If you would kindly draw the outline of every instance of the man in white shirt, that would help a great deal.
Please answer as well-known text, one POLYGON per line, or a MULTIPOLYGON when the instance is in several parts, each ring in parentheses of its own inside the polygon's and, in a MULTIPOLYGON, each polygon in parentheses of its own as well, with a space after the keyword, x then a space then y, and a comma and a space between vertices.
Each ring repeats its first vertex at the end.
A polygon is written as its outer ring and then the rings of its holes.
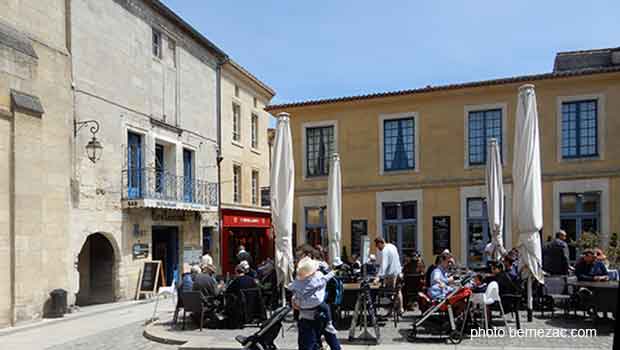
MULTIPOLYGON (((400 259, 396 246, 390 243, 386 243, 382 237, 377 237, 375 240, 375 244, 378 251, 377 253, 380 264, 378 275, 378 278, 382 278, 386 287, 394 288, 397 284, 397 282, 400 277, 402 270, 400 259)), ((399 304, 397 306, 401 314, 404 312, 402 300, 402 294, 399 289, 396 302, 399 304)))

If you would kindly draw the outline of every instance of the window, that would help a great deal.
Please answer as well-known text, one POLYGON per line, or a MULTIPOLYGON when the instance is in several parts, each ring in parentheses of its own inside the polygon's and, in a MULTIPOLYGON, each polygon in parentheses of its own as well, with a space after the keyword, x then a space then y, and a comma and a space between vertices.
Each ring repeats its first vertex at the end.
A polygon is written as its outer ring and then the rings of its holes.
MULTIPOLYGON (((600 192, 585 192, 583 193, 560 193, 560 226, 567 234, 569 241, 578 241, 584 232, 598 233, 600 229, 600 192)), ((572 261, 576 260, 577 252, 574 245, 569 243, 570 259, 572 261)))
POLYGON ((240 89, 238 85, 234 85, 234 96, 238 98, 240 97, 240 89))
POLYGON ((252 128, 251 143, 252 148, 258 148, 258 117, 256 114, 252 114, 251 125, 252 128))
POLYGON ((256 97, 253 97, 253 106, 254 108, 258 108, 258 101, 256 97))
POLYGON ((165 167, 164 146, 160 144, 156 144, 155 149, 155 192, 159 194, 163 193, 164 189, 165 173, 165 167))
POLYGON ((583 101, 566 102, 562 103, 562 158, 568 158, 593 157, 598 156, 597 107, 597 100, 587 100, 583 101))
POLYGON ((415 168, 414 151, 414 136, 415 130, 413 118, 404 118, 400 119, 392 119, 384 121, 384 171, 406 170, 415 168))
POLYGON ((240 141, 241 139, 241 110, 239 105, 234 103, 233 103, 232 107, 233 109, 233 140, 236 141, 240 141))
POLYGON ((154 56, 161 59, 162 57, 162 34, 158 30, 154 29, 152 31, 152 50, 153 56, 154 56))
POLYGON ((183 149, 183 176, 184 200, 187 202, 193 202, 194 198, 195 198, 194 193, 193 168, 193 152, 187 149, 183 149))
POLYGON ((326 126, 324 127, 314 127, 306 128, 306 161, 307 163, 306 176, 311 177, 328 175, 329 171, 329 158, 334 151, 334 126, 326 126))
POLYGON ((258 205, 259 193, 259 172, 257 171, 252 171, 252 185, 251 183, 252 189, 252 204, 254 205, 258 205))
POLYGON ((320 245, 326 247, 327 245, 326 207, 305 207, 306 222, 306 243, 313 246, 320 245))
POLYGON ((241 201, 241 166, 237 165, 233 165, 233 202, 238 203, 242 202, 241 201))
POLYGON ((129 199, 142 198, 143 178, 143 170, 142 166, 143 162, 142 143, 142 139, 141 135, 135 133, 129 132, 128 135, 127 171, 127 188, 128 192, 127 194, 129 199))
POLYGON ((497 140, 500 151, 502 153, 502 109, 492 109, 481 111, 471 111, 468 115, 468 153, 469 165, 482 165, 486 164, 487 143, 489 139, 494 138, 497 140))
POLYGON ((176 67, 176 45, 175 41, 167 37, 169 54, 170 58, 172 67, 176 67))
POLYGON ((395 244, 399 249, 401 256, 412 255, 415 253, 417 244, 417 201, 409 201, 407 202, 384 202, 382 206, 383 214, 383 236, 386 241, 395 244))

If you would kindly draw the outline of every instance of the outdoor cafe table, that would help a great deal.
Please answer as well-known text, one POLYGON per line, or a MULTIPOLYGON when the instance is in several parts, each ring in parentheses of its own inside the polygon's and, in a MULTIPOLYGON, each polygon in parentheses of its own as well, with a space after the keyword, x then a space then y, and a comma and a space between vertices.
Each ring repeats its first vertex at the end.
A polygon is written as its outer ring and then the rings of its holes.
POLYGON ((591 300, 591 305, 595 307, 598 312, 610 312, 615 314, 617 311, 617 307, 619 286, 618 281, 569 281, 568 284, 574 286, 576 291, 584 287, 593 293, 591 300))

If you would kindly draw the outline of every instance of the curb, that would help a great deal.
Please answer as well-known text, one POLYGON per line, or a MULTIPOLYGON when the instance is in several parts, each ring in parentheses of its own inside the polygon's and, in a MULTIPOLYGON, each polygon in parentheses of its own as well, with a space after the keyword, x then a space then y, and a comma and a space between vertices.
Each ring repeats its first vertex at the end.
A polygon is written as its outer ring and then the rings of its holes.
POLYGON ((116 311, 155 302, 155 299, 147 299, 124 304, 96 311, 82 313, 78 312, 73 316, 54 318, 50 318, 40 319, 32 323, 4 329, 0 329, 0 337, 11 335, 37 328, 42 328, 64 322, 101 314, 113 311, 116 311))

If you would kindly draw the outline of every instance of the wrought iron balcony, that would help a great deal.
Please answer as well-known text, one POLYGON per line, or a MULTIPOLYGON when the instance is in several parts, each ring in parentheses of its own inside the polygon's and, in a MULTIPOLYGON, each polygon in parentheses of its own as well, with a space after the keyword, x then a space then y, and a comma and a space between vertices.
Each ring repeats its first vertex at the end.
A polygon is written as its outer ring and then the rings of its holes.
POLYGON ((139 207, 170 208, 201 211, 211 207, 217 206, 218 184, 201 180, 197 180, 190 176, 179 176, 153 168, 131 168, 122 171, 122 200, 124 208, 139 207))

